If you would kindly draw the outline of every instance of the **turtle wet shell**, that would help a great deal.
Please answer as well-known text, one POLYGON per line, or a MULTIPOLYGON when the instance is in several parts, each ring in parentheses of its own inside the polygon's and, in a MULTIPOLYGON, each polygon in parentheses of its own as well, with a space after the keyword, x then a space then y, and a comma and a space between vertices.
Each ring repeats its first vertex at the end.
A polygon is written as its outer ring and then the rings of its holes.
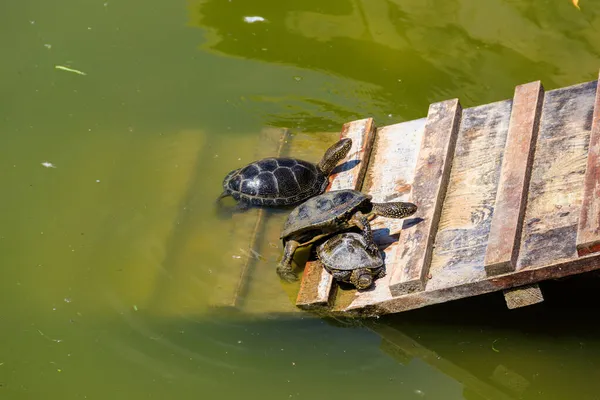
POLYGON ((361 234, 353 232, 346 232, 332 237, 317 247, 317 255, 326 268, 336 270, 352 270, 361 268, 374 269, 383 266, 383 260, 380 254, 374 255, 366 250, 367 243, 361 234))
POLYGON ((369 212, 372 207, 371 201, 372 197, 356 190, 345 189, 327 192, 309 199, 292 210, 288 216, 283 228, 281 236, 282 239, 301 234, 307 231, 313 231, 317 232, 324 227, 328 231, 335 230, 335 228, 345 222, 357 211, 369 212))
POLYGON ((328 184, 328 179, 313 163, 293 158, 266 158, 250 164, 231 173, 226 177, 225 188, 231 191, 234 198, 243 197, 255 205, 288 205, 297 203, 309 197, 322 193, 328 184))

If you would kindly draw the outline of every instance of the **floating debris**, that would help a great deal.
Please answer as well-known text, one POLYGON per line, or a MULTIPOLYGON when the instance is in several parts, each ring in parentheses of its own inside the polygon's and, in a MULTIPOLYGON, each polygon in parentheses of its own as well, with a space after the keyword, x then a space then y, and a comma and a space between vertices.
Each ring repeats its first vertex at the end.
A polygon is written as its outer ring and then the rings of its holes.
POLYGON ((266 21, 263 17, 257 16, 247 16, 243 18, 246 23, 262 22, 266 22, 266 21))
POLYGON ((55 168, 57 167, 53 164, 49 162, 42 162, 41 165, 47 168, 55 168))
POLYGON ((60 65, 55 65, 55 69, 57 69, 69 72, 75 73, 81 75, 87 75, 86 73, 79 70, 74 69, 60 65))
POLYGON ((579 0, 572 0, 573 5, 579 10, 581 10, 579 4, 579 0))

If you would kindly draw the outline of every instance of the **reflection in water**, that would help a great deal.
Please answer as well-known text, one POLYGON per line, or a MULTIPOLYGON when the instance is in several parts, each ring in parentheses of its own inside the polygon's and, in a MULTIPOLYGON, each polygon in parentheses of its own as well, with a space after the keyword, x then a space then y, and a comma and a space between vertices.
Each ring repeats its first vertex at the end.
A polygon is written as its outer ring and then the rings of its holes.
POLYGON ((267 125, 292 128, 289 154, 315 162, 337 138, 342 122, 373 115, 380 126, 425 115, 429 102, 459 97, 465 107, 511 97, 514 85, 541 78, 547 89, 594 79, 598 66, 598 9, 584 4, 581 13, 566 1, 553 4, 525 1, 286 1, 190 1, 187 10, 180 2, 49 2, 1 2, 2 49, 0 115, 0 288, 5 300, 1 305, 0 395, 4 399, 91 399, 202 398, 243 399, 397 397, 403 398, 466 399, 507 397, 532 399, 597 398, 597 327, 590 321, 598 301, 582 293, 594 293, 595 275, 550 284, 546 303, 526 310, 506 311, 500 297, 489 296, 371 321, 329 321, 301 312, 293 306, 298 285, 281 284, 274 270, 281 253, 279 234, 286 213, 269 213, 256 248, 245 248, 253 220, 220 220, 213 207, 225 173, 255 159, 263 146, 258 133, 267 125), (239 308, 233 309, 217 295, 239 282, 239 262, 255 256, 241 289, 239 308), (58 64, 86 71, 85 77, 54 69, 58 64), (266 22, 244 23, 243 16, 263 16, 266 22))

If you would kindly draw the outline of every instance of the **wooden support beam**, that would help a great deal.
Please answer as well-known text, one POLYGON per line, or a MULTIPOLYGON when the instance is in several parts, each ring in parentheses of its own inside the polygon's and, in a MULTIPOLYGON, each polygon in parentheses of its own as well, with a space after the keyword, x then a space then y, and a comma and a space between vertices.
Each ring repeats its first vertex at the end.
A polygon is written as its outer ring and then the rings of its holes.
POLYGON ((421 222, 407 230, 402 230, 399 240, 405 248, 403 252, 398 252, 399 258, 393 261, 393 265, 404 266, 395 269, 390 280, 390 290, 392 295, 396 296, 424 289, 432 254, 434 241, 437 232, 439 221, 449 179, 460 122, 462 111, 458 98, 457 99, 431 104, 425 126, 415 172, 412 195, 412 200, 419 208, 413 218, 422 218, 421 222))
POLYGON ((513 101, 509 126, 502 163, 500 180, 497 192, 484 264, 487 275, 491 276, 514 271, 519 252, 522 229, 533 162, 544 95, 544 90, 540 81, 516 86, 513 101))
POLYGON ((519 308, 543 302, 544 298, 538 283, 528 285, 507 289, 503 291, 503 294, 508 308, 511 309, 519 308))
MULTIPOLYGON (((344 124, 341 133, 341 138, 352 138, 352 147, 348 155, 336 168, 341 170, 330 177, 330 184, 327 190, 353 189, 360 190, 366 172, 375 135, 375 125, 372 118, 368 118, 344 124)), ((306 309, 328 305, 332 294, 333 278, 322 266, 318 261, 308 261, 305 267, 300 288, 296 302, 297 307, 306 309)))
POLYGON ((581 256, 600 251, 600 84, 597 85, 588 151, 587 166, 584 181, 584 191, 582 204, 579 217, 576 244, 578 256, 581 256))

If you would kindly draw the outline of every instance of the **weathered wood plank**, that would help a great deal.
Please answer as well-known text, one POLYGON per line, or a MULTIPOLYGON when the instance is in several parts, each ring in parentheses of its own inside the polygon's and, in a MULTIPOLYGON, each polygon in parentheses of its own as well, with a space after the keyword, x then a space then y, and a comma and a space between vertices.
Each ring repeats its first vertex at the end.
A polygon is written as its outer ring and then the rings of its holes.
POLYGON ((490 293, 511 288, 540 282, 549 279, 574 275, 600 269, 600 253, 594 253, 590 255, 555 263, 534 266, 530 268, 518 270, 509 274, 495 276, 485 279, 465 282, 461 284, 417 292, 395 297, 382 298, 377 302, 366 304, 356 301, 349 305, 337 301, 331 311, 332 315, 346 315, 373 316, 401 312, 421 308, 427 306, 479 295, 490 293))
POLYGON ((589 141, 586 171, 584 179, 584 189, 582 205, 579 215, 578 227, 576 241, 576 246, 579 257, 580 256, 600 251, 600 85, 597 85, 592 122, 591 132, 589 141))
POLYGON ((584 181, 597 83, 597 81, 546 92, 545 96, 533 165, 517 266, 517 270, 540 265, 572 261, 577 255, 576 244, 578 223, 584 191, 584 181))
POLYGON ((503 294, 508 308, 511 309, 519 308, 540 303, 544 301, 543 295, 538 284, 534 283, 526 286, 516 287, 504 290, 503 294))
MULTIPOLYGON (((343 125, 341 134, 341 138, 349 137, 353 141, 351 151, 336 169, 330 178, 330 183, 326 191, 345 189, 360 189, 368 166, 371 150, 375 136, 375 125, 372 117, 362 120, 354 121, 343 125)), ((318 261, 308 261, 306 265, 303 274, 300 288, 296 302, 297 306, 305 309, 329 304, 332 293, 333 278, 321 265, 318 261)))
POLYGON ((484 260, 494 207, 510 118, 512 100, 505 101, 464 109, 449 183, 434 248, 430 270, 430 279, 427 284, 428 290, 462 284, 466 282, 485 278, 484 260))
POLYGON ((399 295, 418 290, 423 290, 431 259, 433 244, 436 235, 451 168, 462 110, 458 99, 435 103, 430 106, 419 153, 415 174, 412 196, 412 200, 419 208, 414 218, 423 218, 422 222, 409 230, 402 232, 400 239, 403 243, 404 249, 392 263, 396 266, 403 266, 394 268, 390 281, 390 289, 393 295, 399 295))
MULTIPOLYGON (((409 201, 412 189, 419 148, 422 139, 426 118, 405 122, 384 127, 377 129, 377 138, 373 147, 370 165, 375 166, 368 169, 362 188, 363 192, 373 196, 374 202, 409 201)), ((402 251, 403 242, 398 240, 403 226, 404 220, 377 217, 371 223, 375 242, 384 253, 386 275, 374 281, 373 289, 359 293, 354 290, 337 291, 336 303, 345 303, 349 304, 355 302, 366 305, 377 302, 379 299, 391 297, 389 283, 395 268, 400 267, 392 262, 398 258, 397 253, 402 251)), ((416 221, 411 218, 406 221, 416 221)))
POLYGON ((544 91, 541 81, 516 86, 512 106, 512 110, 503 158, 499 183, 484 262, 486 273, 491 276, 515 270, 521 236, 523 218, 525 210, 527 195, 536 143, 544 91))

